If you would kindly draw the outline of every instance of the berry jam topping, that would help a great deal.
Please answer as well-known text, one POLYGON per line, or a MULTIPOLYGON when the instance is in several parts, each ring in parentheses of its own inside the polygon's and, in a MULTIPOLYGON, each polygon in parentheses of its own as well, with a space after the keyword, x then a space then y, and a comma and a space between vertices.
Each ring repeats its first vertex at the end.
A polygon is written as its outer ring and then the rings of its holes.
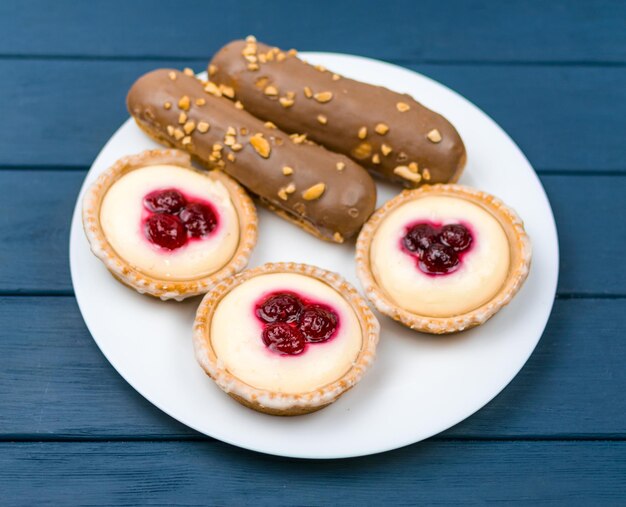
POLYGON ((322 342, 328 340, 334 332, 336 328, 336 317, 334 313, 320 306, 311 306, 304 310, 300 319, 298 328, 308 342, 322 342))
POLYGON ((471 244, 473 239, 467 228, 460 224, 450 224, 442 227, 440 238, 441 242, 445 245, 451 247, 457 252, 466 250, 471 244))
POLYGON ((425 222, 420 222, 409 227, 402 239, 402 244, 406 252, 418 259, 417 265, 423 272, 433 275, 443 275, 451 273, 457 270, 462 260, 461 255, 471 247, 474 238, 467 226, 460 224, 450 224, 442 226, 425 222))
POLYGON ((295 294, 282 293, 271 296, 264 301, 261 305, 257 307, 256 313, 259 318, 266 323, 281 322, 285 322, 290 323, 298 320, 303 307, 299 298, 295 294))
POLYGON ((421 268, 422 263, 428 273, 446 274, 452 272, 459 265, 459 259, 453 248, 438 243, 434 243, 425 251, 421 258, 420 266, 421 268))
POLYGON ((168 250, 174 250, 184 245, 187 240, 187 235, 186 230, 179 218, 173 215, 163 214, 153 214, 145 221, 145 233, 149 240, 159 246, 168 250))
POLYGON ((411 252, 417 252, 426 250, 431 244, 437 241, 437 230, 432 226, 425 223, 421 223, 411 227, 404 237, 403 240, 405 247, 411 252))
POLYGON ((144 204, 145 208, 152 212, 174 214, 178 213, 186 204, 186 200, 182 193, 175 189, 166 189, 152 192, 144 198, 144 204))
POLYGON ((300 354, 305 350, 306 342, 299 330, 295 327, 283 322, 279 322, 267 325, 263 330, 262 337, 264 344, 271 350, 286 355, 296 355, 300 354))
POLYGON ((265 345, 271 350, 282 355, 298 355, 304 351, 308 343, 320 343, 329 340, 337 330, 339 322, 337 314, 330 308, 307 300, 293 293, 287 292, 278 292, 266 297, 256 305, 255 314, 264 324, 262 338, 265 345))
POLYGON ((180 211, 180 218, 191 237, 202 237, 207 235, 214 230, 217 224, 217 219, 215 214, 211 208, 201 203, 191 203, 180 211))
POLYGON ((144 225, 145 236, 154 244, 168 250, 174 250, 183 246, 192 238, 202 238, 214 231, 218 224, 217 214, 210 203, 184 196, 178 189, 168 188, 151 192, 144 197, 143 203, 144 207, 149 213, 144 225))

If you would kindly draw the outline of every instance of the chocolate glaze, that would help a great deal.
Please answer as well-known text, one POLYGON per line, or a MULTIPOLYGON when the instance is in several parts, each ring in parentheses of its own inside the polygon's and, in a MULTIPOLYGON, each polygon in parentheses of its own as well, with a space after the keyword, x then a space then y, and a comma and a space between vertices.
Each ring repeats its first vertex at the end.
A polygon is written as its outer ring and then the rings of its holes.
POLYGON ((308 142, 297 144, 282 131, 266 126, 263 122, 244 110, 237 108, 233 102, 205 91, 203 82, 182 72, 169 69, 161 69, 146 74, 137 80, 128 93, 127 108, 140 127, 159 142, 185 150, 207 167, 221 169, 234 178, 280 215, 296 223, 306 230, 324 239, 340 242, 356 233, 374 210, 376 198, 375 184, 367 172, 360 166, 345 156, 333 153, 318 145, 308 142), (177 140, 171 129, 183 129, 184 124, 179 123, 179 115, 183 112, 187 115, 187 121, 194 121, 196 128, 187 136, 177 140), (267 159, 260 155, 249 141, 257 133, 269 142, 271 150, 267 159), (326 186, 320 197, 308 200, 303 197, 303 191, 322 182, 326 186), (236 143, 243 145, 239 152, 224 144, 229 127, 236 131, 236 143), (280 192, 287 200, 279 198, 279 192, 290 184, 295 185, 295 191, 290 193, 280 192), (189 98, 189 109, 184 112, 178 101, 185 96, 189 98), (207 132, 201 133, 198 128, 199 122, 207 122, 210 126, 207 132), (220 158, 216 159, 215 144, 221 144, 220 158), (282 170, 286 166, 294 171, 286 176, 282 170), (196 99, 204 99, 204 105, 197 105, 196 99), (337 170, 337 163, 343 164, 343 170, 337 170))
POLYGON ((465 147, 457 131, 444 117, 428 109, 408 95, 342 77, 320 67, 307 64, 295 55, 295 51, 284 52, 249 39, 230 42, 215 55, 209 67, 210 79, 215 83, 231 86, 247 111, 262 119, 271 121, 286 132, 306 133, 310 139, 325 146, 329 149, 347 155, 374 173, 413 188, 423 183, 453 182, 458 179, 466 161, 465 147), (321 103, 304 90, 306 86, 314 93, 331 91, 333 99, 321 103), (384 135, 375 132, 375 126, 383 122, 389 129, 384 135), (383 143, 392 149, 386 156, 381 150, 383 143), (364 126, 368 134, 361 140, 358 134, 364 126), (276 88, 277 95, 266 93, 268 86, 276 88), (287 92, 293 92, 293 105, 288 98, 287 92), (441 139, 434 132, 428 139, 428 133, 436 129, 441 139), (406 167, 394 172, 398 166, 406 167), (420 176, 414 177, 416 168, 420 176))

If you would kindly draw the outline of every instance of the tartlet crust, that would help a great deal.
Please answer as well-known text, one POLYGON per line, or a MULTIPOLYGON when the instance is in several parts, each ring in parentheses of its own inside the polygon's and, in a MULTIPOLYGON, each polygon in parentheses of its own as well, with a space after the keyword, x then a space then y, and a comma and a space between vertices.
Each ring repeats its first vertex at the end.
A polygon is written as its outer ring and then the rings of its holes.
POLYGON ((288 416, 300 415, 316 411, 332 403, 361 380, 362 376, 374 360, 380 329, 379 323, 365 301, 355 289, 339 275, 314 266, 294 263, 269 263, 259 267, 247 270, 222 282, 205 295, 197 311, 194 327, 193 338, 196 358, 203 369, 223 391, 242 404, 257 411, 273 415, 288 416), (362 330, 362 347, 351 368, 342 376, 335 381, 313 391, 294 394, 288 394, 257 388, 245 383, 228 371, 216 355, 211 342, 210 329, 213 315, 221 300, 233 289, 253 277, 269 273, 293 273, 312 277, 332 287, 348 302, 356 314, 362 330))
POLYGON ((530 240, 524 229, 523 222, 516 212, 494 196, 476 189, 456 184, 438 184, 433 186, 428 185, 412 190, 406 190, 386 203, 375 212, 361 230, 357 240, 356 253, 357 274, 366 295, 378 311, 414 330, 432 334, 444 334, 462 331, 483 324, 503 307, 508 304, 522 286, 528 275, 532 256, 530 240), (493 298, 477 308, 465 313, 449 317, 434 317, 413 313, 398 306, 378 283, 371 270, 370 251, 371 243, 379 226, 388 214, 403 204, 412 200, 431 195, 454 197, 464 199, 480 206, 491 214, 501 225, 508 239, 511 257, 508 275, 503 285, 493 298))
POLYGON ((253 202, 241 186, 230 177, 219 171, 200 171, 192 166, 190 157, 185 151, 169 150, 148 150, 138 154, 121 158, 99 176, 84 195, 82 215, 84 229, 92 251, 104 264, 116 279, 139 292, 165 300, 174 299, 178 301, 205 293, 221 281, 237 273, 246 267, 257 240, 257 215, 253 202), (100 210, 103 199, 110 187, 120 178, 133 170, 148 166, 162 164, 178 166, 196 171, 223 184, 228 191, 239 220, 240 235, 238 245, 231 259, 219 270, 207 276, 189 280, 175 281, 154 278, 133 267, 114 250, 106 238, 100 222, 100 210))

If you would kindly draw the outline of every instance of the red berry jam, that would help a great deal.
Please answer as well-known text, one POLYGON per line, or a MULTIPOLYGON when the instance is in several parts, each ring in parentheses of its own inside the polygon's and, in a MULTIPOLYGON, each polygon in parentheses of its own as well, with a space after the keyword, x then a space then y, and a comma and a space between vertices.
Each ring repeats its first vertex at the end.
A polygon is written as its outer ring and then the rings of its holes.
POLYGON ((406 232, 401 241, 401 246, 406 253, 416 258, 419 269, 428 275, 444 275, 454 272, 460 267, 463 254, 467 253, 473 244, 473 236, 468 226, 461 224, 449 224, 444 226, 425 221, 412 224, 406 228, 406 232))
POLYGON ((180 191, 174 188, 168 188, 151 192, 144 197, 143 204, 148 216, 144 220, 144 232, 147 239, 157 246, 170 251, 183 247, 192 239, 201 239, 212 233, 218 225, 218 216, 216 211, 209 202, 185 195, 180 191))
POLYGON ((258 302, 255 307, 255 315, 263 324, 262 339, 268 349, 282 355, 298 355, 305 351, 308 344, 326 342, 334 336, 339 326, 339 319, 337 313, 326 305, 321 304, 311 301, 292 292, 283 291, 270 294, 258 302))
POLYGON ((161 247, 168 250, 172 250, 182 247, 187 241, 187 234, 184 226, 178 217, 166 214, 153 214, 145 221, 145 233, 149 240, 161 247))

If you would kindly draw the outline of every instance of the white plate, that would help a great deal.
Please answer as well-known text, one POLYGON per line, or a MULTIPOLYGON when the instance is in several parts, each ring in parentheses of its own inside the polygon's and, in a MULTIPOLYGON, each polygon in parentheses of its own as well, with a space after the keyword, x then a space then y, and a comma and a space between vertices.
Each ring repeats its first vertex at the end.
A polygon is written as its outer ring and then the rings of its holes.
MULTIPOLYGON (((77 301, 89 330, 107 359, 132 387, 166 413, 199 432, 240 447, 276 455, 306 458, 340 458, 372 454, 404 446, 430 437, 458 423, 484 406, 514 378, 537 345, 549 317, 556 290, 558 267, 558 242, 552 211, 541 184, 525 156, 501 128, 483 112, 458 94, 426 77, 393 65, 361 57, 324 53, 304 53, 304 57, 347 76, 406 92, 452 121, 467 145, 468 164, 460 182, 497 195, 519 212, 535 247, 532 269, 525 286, 511 304, 483 326, 452 337, 433 337, 412 332, 381 316, 382 332, 377 361, 361 383, 330 407, 310 415, 288 418, 268 416, 243 407, 219 390, 195 362, 191 339, 192 323, 199 299, 165 303, 138 294, 115 281, 102 264, 91 254, 81 226, 80 205, 85 186, 121 156, 156 147, 129 118, 105 145, 85 179, 73 216, 70 244, 71 273, 77 301)), ((264 209, 260 209, 260 238, 250 266, 272 261, 293 261, 313 264, 340 273, 357 286, 352 244, 340 246, 319 241, 264 209)), ((400 191, 397 187, 379 184, 379 205, 400 191)))

